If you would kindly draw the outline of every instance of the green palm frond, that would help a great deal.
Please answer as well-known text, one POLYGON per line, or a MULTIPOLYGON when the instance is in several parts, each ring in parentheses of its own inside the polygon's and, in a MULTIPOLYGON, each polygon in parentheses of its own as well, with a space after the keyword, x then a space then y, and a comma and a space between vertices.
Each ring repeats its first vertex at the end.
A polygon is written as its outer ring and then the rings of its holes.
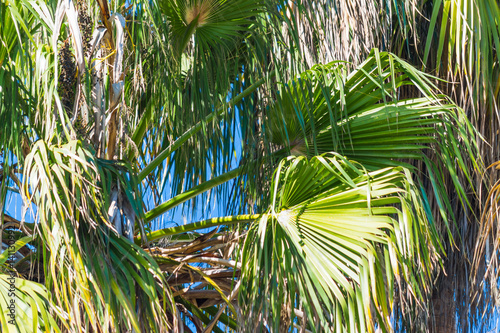
POLYGON ((50 299, 49 294, 44 286, 38 283, 29 280, 19 275, 13 268, 20 259, 16 255, 20 249, 33 239, 31 236, 26 236, 9 245, 0 256, 0 308, 3 310, 0 313, 0 329, 4 332, 26 332, 30 333, 43 332, 61 332, 52 313, 57 313, 59 318, 64 320, 65 315, 50 303, 50 299))
MULTIPOLYGON (((118 232, 119 227, 115 224, 115 214, 106 210, 111 204, 113 188, 124 191, 132 210, 137 209, 136 196, 125 184, 132 179, 123 179, 117 166, 113 168, 111 162, 104 166, 102 161, 97 163, 92 153, 84 148, 80 142, 74 141, 61 145, 48 146, 44 141, 38 141, 26 159, 25 179, 29 180, 26 184, 23 193, 28 203, 33 202, 38 207, 40 236, 44 243, 43 257, 46 282, 52 291, 52 301, 69 314, 69 320, 64 324, 74 331, 81 330, 82 325, 91 326, 95 329, 118 331, 125 328, 139 331, 150 328, 159 331, 170 325, 166 315, 166 311, 176 317, 170 294, 157 264, 144 250, 132 243, 123 239, 118 232), (74 306, 76 299, 81 306, 74 306)), ((120 208, 123 214, 127 214, 126 208, 120 208)))
MULTIPOLYGON (((435 94, 435 87, 431 82, 431 77, 413 68, 407 63, 392 54, 375 50, 366 60, 354 70, 348 73, 342 62, 335 62, 325 65, 318 65, 283 86, 268 114, 267 138, 275 145, 289 149, 290 154, 311 156, 334 151, 363 164, 366 169, 373 170, 388 166, 404 166, 411 169, 414 162, 422 160, 426 166, 422 174, 429 173, 428 177, 442 179, 444 173, 449 173, 463 205, 468 205, 467 190, 462 184, 456 171, 457 166, 472 187, 472 175, 469 171, 469 162, 477 172, 482 164, 472 139, 476 133, 461 110, 444 96, 435 94), (401 87, 410 87, 421 94, 421 98, 399 99, 398 92, 401 87), (429 148, 434 149, 437 163, 427 159, 426 154, 429 148)), ((444 219, 453 214, 443 185, 433 181, 433 185, 445 212, 444 219)))
POLYGON ((31 115, 31 108, 33 101, 24 97, 34 81, 30 79, 26 80, 22 78, 34 68, 30 60, 24 58, 24 49, 30 44, 33 39, 35 16, 30 12, 28 3, 24 1, 4 2, 3 0, 0 4, 0 19, 2 23, 0 29, 0 121, 3 125, 0 135, 0 217, 3 216, 3 204, 7 197, 7 184, 10 178, 11 171, 17 166, 21 165, 29 145, 28 135, 31 126, 22 120, 31 115))
MULTIPOLYGON (((389 136, 396 141, 415 145, 414 153, 423 147, 417 145, 436 141, 429 137, 439 132, 435 125, 445 126, 463 120, 463 114, 442 95, 436 95, 434 86, 427 75, 414 69, 407 63, 390 53, 374 51, 366 60, 354 70, 348 74, 343 62, 333 62, 326 65, 317 65, 283 86, 268 116, 270 122, 268 135, 271 142, 281 146, 286 145, 309 154, 322 153, 332 149, 351 156, 365 157, 361 151, 366 152, 368 141, 377 150, 388 143, 380 139, 389 136), (411 86, 422 94, 422 98, 399 99, 397 93, 402 86, 411 86)), ((469 133, 460 133, 460 139, 466 139, 469 133)), ((400 151, 394 151, 396 156, 404 152, 404 148, 400 151)), ((374 162, 367 157, 366 162, 374 162)), ((465 130, 470 131, 470 124, 465 130)))
MULTIPOLYGON (((236 112, 228 106, 227 95, 234 97, 241 93, 242 62, 239 56, 246 35, 251 31, 248 27, 252 17, 258 14, 259 2, 246 1, 248 3, 210 2, 192 2, 193 6, 199 6, 211 11, 210 20, 194 32, 195 47, 188 47, 179 60, 176 55, 177 50, 174 38, 182 38, 184 32, 175 34, 175 28, 185 29, 184 23, 179 21, 177 25, 167 12, 167 21, 155 21, 156 30, 132 20, 129 27, 135 48, 137 64, 135 74, 125 81, 125 91, 133 92, 133 97, 127 105, 134 106, 134 119, 130 119, 130 128, 135 129, 132 137, 135 147, 129 151, 129 155, 137 155, 138 165, 148 165, 153 158, 162 156, 161 162, 152 170, 148 168, 148 194, 153 193, 152 200, 157 201, 180 193, 185 189, 199 184, 213 176, 227 171, 230 164, 234 161, 236 112), (224 31, 235 30, 228 35, 217 33, 221 26, 224 31), (176 145, 181 137, 184 143, 171 151, 172 144, 176 145), (171 186, 166 187, 166 180, 172 177, 171 186), (207 123, 203 118, 212 118, 207 123), (191 134, 184 140, 187 131, 191 134), (163 154, 167 150, 171 150, 168 155, 163 154), (159 128, 164 135, 158 135, 159 128), (196 126, 196 132, 190 132, 196 126), (210 156, 218 156, 217 160, 210 156)), ((146 4, 134 4, 135 12, 134 16, 150 22, 154 18, 138 9, 146 4)), ((169 6, 177 10, 183 2, 162 2, 160 7, 169 6)), ((158 14, 157 3, 153 2, 146 8, 158 14)))
MULTIPOLYGON (((29 333, 46 332, 60 332, 57 322, 50 312, 53 307, 49 300, 50 298, 49 294, 44 286, 35 282, 19 277, 12 278, 10 274, 0 274, 0 304, 2 311, 0 314, 0 328, 2 328, 2 332, 25 332, 29 333), (15 288, 11 288, 11 284, 15 284, 15 288)), ((65 316, 60 316, 63 320, 65 316)))
MULTIPOLYGON (((130 331, 266 331, 427 331, 429 322, 442 321, 433 310, 444 269, 454 281, 468 279, 470 249, 478 238, 476 264, 493 263, 487 272, 491 286, 495 285, 496 249, 496 184, 490 197, 481 230, 473 221, 481 204, 481 159, 496 161, 498 95, 499 9, 494 0, 409 0, 377 1, 348 0, 288 1, 244 0, 46 0, 0 0, 0 189, 0 220, 10 228, 11 198, 20 193, 36 213, 28 231, 16 219, 16 236, 33 235, 30 254, 14 270, 2 269, 0 276, 0 306, 7 305, 6 274, 17 273, 18 329, 28 331, 130 331), (156 220, 167 212, 181 221, 156 220), (39 274, 25 270, 31 264, 40 267, 39 274), (172 210, 184 203, 182 217, 172 210), (416 70, 409 62, 434 76, 416 70)), ((476 318, 459 285, 450 301, 453 320, 457 304, 471 312, 460 319, 476 318)))
POLYGON ((409 292, 411 307, 415 309, 427 300, 431 291, 433 277, 440 262, 439 237, 425 214, 422 201, 409 174, 401 168, 388 168, 368 172, 358 163, 349 161, 337 154, 328 154, 308 159, 304 157, 291 157, 279 164, 272 187, 272 205, 265 215, 252 226, 245 242, 242 279, 249 283, 242 285, 241 298, 245 331, 261 331, 264 324, 270 331, 287 330, 298 314, 303 313, 299 326, 314 331, 359 332, 374 331, 375 323, 384 330, 390 330, 392 312, 395 305, 395 294, 409 292))
POLYGON ((258 14, 261 9, 261 5, 260 1, 254 0, 240 0, 236 1, 216 0, 161 0, 160 7, 167 16, 172 28, 172 43, 178 55, 182 53, 188 44, 194 34, 195 38, 195 47, 201 47, 201 50, 208 50, 212 47, 230 47, 230 43, 237 37, 242 36, 242 31, 247 29, 252 22, 250 18, 258 14))
MULTIPOLYGON (((479 1, 471 0, 449 1, 435 0, 427 9, 428 28, 423 30, 420 53, 423 57, 423 66, 426 70, 448 80, 440 85, 441 89, 466 111, 473 125, 481 131, 481 136, 478 140, 479 152, 484 159, 484 165, 494 165, 500 158, 498 147, 498 116, 500 92, 500 69, 498 65, 500 57, 500 6, 498 1, 487 0, 479 1)), ((469 261, 463 261, 465 265, 459 268, 454 264, 450 264, 450 271, 466 269, 475 275, 467 278, 462 274, 453 274, 461 277, 459 284, 475 290, 470 300, 464 293, 458 293, 457 303, 472 303, 472 307, 478 306, 483 309, 485 315, 480 317, 472 316, 472 320, 466 319, 468 315, 462 315, 461 325, 472 327, 479 325, 487 318, 492 318, 496 294, 496 282, 484 278, 495 270, 493 263, 490 267, 486 262, 496 263, 495 259, 484 250, 495 247, 495 237, 488 238, 496 232, 490 226, 495 220, 495 208, 498 174, 495 168, 491 168, 477 176, 475 181, 485 190, 480 195, 481 200, 473 205, 471 212, 465 211, 462 225, 456 230, 455 235, 459 235, 461 230, 467 229, 467 233, 459 236, 466 239, 461 245, 461 253, 470 258, 476 257, 474 266, 468 267, 469 261), (467 222, 473 218, 478 219, 482 214, 482 222, 478 224, 467 222), (468 286, 470 281, 474 281, 475 285, 468 286), (487 247, 485 242, 487 238, 489 243, 487 247), (466 240, 473 239, 472 243, 466 240)), ((450 263, 456 262, 455 257, 450 256, 450 263)), ((483 312, 472 309, 471 313, 479 313, 483 312)))

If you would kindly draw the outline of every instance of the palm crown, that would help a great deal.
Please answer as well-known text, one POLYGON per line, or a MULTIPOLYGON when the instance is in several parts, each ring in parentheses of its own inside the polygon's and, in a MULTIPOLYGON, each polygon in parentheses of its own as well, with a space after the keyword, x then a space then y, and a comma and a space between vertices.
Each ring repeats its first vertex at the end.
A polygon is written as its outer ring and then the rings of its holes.
MULTIPOLYGON (((429 322, 432 293, 446 263, 447 252, 458 240, 459 214, 477 210, 478 175, 482 167, 480 135, 469 122, 467 112, 436 86, 442 81, 419 70, 395 54, 377 49, 391 45, 408 47, 408 24, 418 25, 397 1, 384 17, 369 13, 382 27, 360 43, 360 32, 369 29, 366 22, 351 23, 352 35, 345 35, 338 12, 358 13, 341 0, 338 7, 321 2, 281 2, 246 0, 154 1, 69 1, 49 2, 20 0, 1 3, 0 52, 0 117, 7 125, 2 134, 1 203, 19 192, 27 206, 35 209, 35 223, 23 223, 3 214, 4 232, 16 233, 15 251, 24 255, 12 266, 5 251, 0 257, 0 306, 8 308, 8 274, 16 275, 17 326, 10 325, 7 312, 0 313, 0 327, 15 331, 156 331, 313 331, 360 332, 400 328, 424 330, 429 322), (161 217, 181 207, 186 219, 193 219, 200 206, 216 203, 230 215, 218 217, 205 208, 206 219, 168 227, 161 217), (389 21, 397 25, 391 43, 383 38, 389 21), (338 57, 340 50, 348 50, 345 40, 353 42, 353 49, 338 57)), ((440 6, 431 15, 429 34, 423 58, 428 61, 440 6)), ((437 63, 441 62, 444 36, 439 34, 437 63)))

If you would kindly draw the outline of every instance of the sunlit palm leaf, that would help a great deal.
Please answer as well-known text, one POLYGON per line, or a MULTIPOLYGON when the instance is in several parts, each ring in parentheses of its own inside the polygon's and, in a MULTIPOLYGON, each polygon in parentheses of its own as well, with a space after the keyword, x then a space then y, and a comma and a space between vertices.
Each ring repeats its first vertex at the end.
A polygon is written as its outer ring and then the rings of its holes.
POLYGON ((282 162, 276 171, 272 190, 272 207, 250 230, 245 242, 242 279, 250 283, 242 285, 241 300, 244 311, 244 324, 247 331, 254 331, 263 325, 274 331, 285 329, 293 322, 299 307, 305 314, 300 323, 312 331, 374 331, 375 324, 390 330, 395 291, 407 290, 413 300, 410 306, 416 308, 418 303, 427 301, 432 285, 432 279, 439 262, 439 237, 426 217, 421 200, 408 174, 401 168, 387 168, 368 173, 360 164, 350 162, 338 155, 315 156, 309 161, 304 157, 292 157, 282 162))
POLYGON ((55 313, 64 320, 65 315, 56 309, 49 301, 49 295, 44 286, 19 276, 13 268, 18 260, 16 256, 17 251, 33 239, 27 236, 18 240, 13 244, 8 246, 0 256, 0 308, 3 310, 0 313, 0 328, 2 328, 2 332, 48 332, 52 331, 56 332, 60 332, 53 315, 55 313))
MULTIPOLYGON (((48 252, 44 258, 45 277, 52 291, 53 301, 70 314, 67 324, 73 331, 80 331, 82 325, 90 325, 96 329, 119 331, 125 327, 139 331, 146 329, 162 330, 169 324, 166 315, 166 311, 173 313, 175 322, 175 309, 159 269, 154 260, 137 246, 121 238, 105 212, 107 199, 111 198, 112 189, 109 183, 116 185, 123 184, 132 180, 115 177, 119 172, 119 168, 115 166, 114 177, 109 162, 106 167, 100 167, 89 151, 83 148, 80 142, 74 141, 58 146, 49 146, 39 140, 26 160, 25 179, 29 180, 23 192, 28 202, 32 201, 37 205, 40 222, 41 235, 48 252)), ((128 185, 121 185, 120 189, 127 192, 130 202, 136 203, 128 185)))
POLYGON ((31 333, 44 332, 61 332, 51 313, 52 306, 49 300, 50 296, 46 289, 42 285, 26 279, 18 277, 13 278, 7 274, 0 274, 0 306, 2 310, 0 314, 0 327, 3 332, 27 332, 31 333), (15 283, 15 288, 11 288, 11 283, 15 283))
MULTIPOLYGON (((477 152, 470 140, 475 134, 461 110, 447 100, 444 96, 436 95, 429 76, 412 68, 409 64, 391 54, 374 50, 369 58, 354 71, 347 73, 342 63, 335 62, 322 66, 318 65, 285 85, 269 114, 268 139, 277 145, 287 147, 293 155, 312 155, 335 151, 361 163, 368 169, 374 170, 380 167, 400 165, 411 168, 412 161, 423 160, 430 173, 440 175, 449 171, 463 205, 467 204, 466 190, 461 183, 455 170, 457 166, 471 183, 467 159, 478 171, 481 166, 481 160, 477 158, 477 152), (398 99, 398 89, 403 86, 409 86, 420 92, 422 98, 398 99), (424 157, 429 146, 436 150, 439 161, 436 165, 424 157), (465 122, 465 126, 456 126, 465 122)), ((437 193, 445 191, 442 185, 434 183, 437 193)), ((440 195, 439 200, 447 205, 447 195, 440 195)), ((444 207, 452 217, 453 210, 444 207)))
MULTIPOLYGON (((374 47, 402 54, 420 66, 419 54, 428 60, 426 69, 454 82, 438 84, 441 89, 481 112, 472 116, 495 148, 497 131, 494 124, 498 92, 498 5, 491 1, 404 0, 375 2, 338 0, 302 1, 185 1, 40 1, 17 0, 0 3, 0 122, 7 128, 0 130, 1 159, 0 215, 7 199, 6 193, 19 190, 35 204, 40 220, 36 250, 44 269, 49 300, 70 315, 70 330, 113 330, 160 331, 180 327, 171 289, 188 323, 219 332, 221 322, 237 331, 237 306, 223 314, 223 298, 229 298, 239 274, 217 281, 183 265, 217 265, 217 261, 237 267, 241 258, 241 246, 255 215, 211 219, 150 233, 160 253, 168 252, 161 248, 173 234, 172 247, 198 249, 194 258, 180 250, 174 259, 154 253, 155 259, 119 235, 147 240, 142 229, 143 209, 150 220, 188 200, 204 202, 203 208, 212 207, 208 199, 217 196, 218 207, 244 214, 274 207, 248 232, 246 259, 275 270, 276 276, 259 275, 263 272, 251 269, 246 276, 267 278, 261 281, 239 280, 250 291, 272 290, 272 299, 247 294, 241 297, 270 310, 258 319, 249 307, 244 308, 261 326, 317 330, 334 325, 336 330, 372 329, 376 321, 384 328, 402 323, 409 330, 425 330, 431 281, 439 259, 437 230, 452 230, 441 225, 463 206, 467 208, 467 195, 474 193, 472 170, 480 167, 468 122, 447 98, 435 95, 434 78, 420 73, 394 55, 369 51, 374 47), (179 281, 190 282, 192 273, 207 294, 216 295, 217 301, 190 296, 179 286, 169 287, 160 276, 174 279, 177 268, 186 275, 179 281), (277 189, 270 185, 271 174, 282 157, 290 155, 311 157, 332 150, 356 162, 346 163, 344 158, 300 158, 279 167, 277 189), (121 103, 114 115, 116 145, 107 150, 109 159, 129 157, 130 163, 95 158, 105 156, 110 131, 105 120, 113 103, 121 103), (280 266, 280 255, 271 263, 253 258, 261 249, 255 239, 264 240, 264 248, 282 252, 288 266, 280 266), (344 206, 350 214, 339 227, 332 218, 340 208, 321 205, 341 199, 354 200, 344 206), (100 23, 110 29, 91 55, 86 52, 85 37, 106 32, 100 23), (81 84, 64 86, 61 76, 63 60, 80 69, 68 76, 81 84), (204 235, 190 232, 201 227, 223 226, 224 232, 202 242, 204 235), (355 212, 371 223, 361 231, 352 220, 355 212), (332 241, 341 228, 351 251, 332 241), (255 84, 235 105, 227 101, 255 84), (98 80, 90 73, 96 64, 103 65, 98 80), (93 119, 87 111, 94 106, 102 114, 93 119), (353 62, 317 65, 337 58, 353 62), (374 185, 373 195, 359 188, 369 189, 367 173, 374 185), (112 12, 118 20, 115 28, 107 24, 112 12), (232 227, 238 236, 224 244, 232 227), (386 186, 387 194, 380 196, 376 186, 386 186), (84 114, 84 126, 72 121, 84 114), (331 189, 322 198, 320 184, 331 189), (217 243, 205 251, 196 247, 217 243), (292 271, 289 266, 309 269, 292 271), (234 185, 226 180, 238 177, 234 185), (383 284, 379 276, 389 277, 383 284)), ((466 211, 460 231, 475 236, 466 211)), ((59 327, 64 329, 66 321, 60 318, 59 327)), ((443 247, 456 245, 452 238, 443 247)), ((201 212, 194 204, 188 211, 201 212)))

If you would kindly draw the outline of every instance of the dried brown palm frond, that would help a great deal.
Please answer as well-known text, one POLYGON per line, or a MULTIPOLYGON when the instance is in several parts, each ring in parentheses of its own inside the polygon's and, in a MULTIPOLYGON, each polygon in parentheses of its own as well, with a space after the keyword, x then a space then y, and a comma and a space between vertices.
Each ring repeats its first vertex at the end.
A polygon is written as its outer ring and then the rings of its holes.
MULTIPOLYGON (((157 242, 158 246, 151 247, 147 250, 160 265, 159 267, 166 273, 166 281, 171 289, 172 295, 182 304, 189 304, 189 313, 202 312, 222 305, 212 319, 202 317, 198 318, 206 325, 205 331, 217 324, 219 319, 223 314, 225 307, 229 306, 232 312, 238 314, 238 305, 235 298, 239 290, 241 270, 241 263, 231 258, 240 256, 234 252, 235 246, 242 238, 238 233, 230 232, 218 232, 218 227, 205 234, 183 234, 173 237, 168 240, 164 238, 157 242)), ((231 327, 236 329, 236 322, 231 318, 231 327)), ((191 322, 197 323, 192 317, 191 322)), ((224 318, 229 318, 225 313, 224 318)))
MULTIPOLYGON (((476 288, 474 288, 476 301, 490 296, 486 294, 482 291, 490 292, 492 297, 490 302, 496 307, 500 306, 500 291, 498 287, 499 271, 498 269, 500 262, 497 254, 500 247, 500 230, 499 226, 500 216, 500 181, 498 181, 492 186, 485 202, 479 228, 479 235, 478 240, 475 244, 475 250, 473 260, 473 266, 474 270, 472 275, 475 279, 473 282, 476 288)), ((500 161, 490 165, 489 175, 497 175, 498 179, 500 161)))

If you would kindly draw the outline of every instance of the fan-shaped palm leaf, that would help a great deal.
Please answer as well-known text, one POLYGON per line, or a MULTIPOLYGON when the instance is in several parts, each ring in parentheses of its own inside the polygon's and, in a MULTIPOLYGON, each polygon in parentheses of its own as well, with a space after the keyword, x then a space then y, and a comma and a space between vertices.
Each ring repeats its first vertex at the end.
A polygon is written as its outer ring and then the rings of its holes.
POLYGON ((439 237, 427 219, 422 202, 408 173, 400 168, 386 168, 368 173, 361 165, 351 162, 335 153, 308 159, 304 157, 291 157, 279 164, 272 187, 272 205, 265 215, 252 226, 245 242, 242 279, 250 283, 242 285, 241 297, 246 331, 260 331, 263 325, 272 331, 284 330, 295 321, 296 313, 305 312, 301 319, 301 325, 312 331, 360 332, 374 331, 375 323, 384 330, 390 330, 395 291, 408 290, 413 306, 425 301, 432 285, 432 276, 439 262, 439 237))
MULTIPOLYGON (((335 151, 361 163, 368 169, 373 170, 386 166, 401 165, 412 169, 411 161, 424 160, 430 178, 442 178, 443 172, 449 172, 462 204, 467 205, 466 191, 455 172, 457 165, 471 183, 467 160, 471 162, 478 171, 482 164, 477 158, 477 150, 471 142, 474 133, 463 112, 441 95, 436 95, 429 76, 412 68, 409 64, 391 54, 375 50, 357 69, 348 74, 342 64, 337 62, 322 66, 318 65, 306 72, 283 87, 268 115, 269 121, 267 136, 270 141, 282 147, 289 147, 291 154, 308 156, 335 151), (401 86, 411 86, 419 91, 424 97, 411 99, 398 99, 397 92, 401 86), (439 161, 437 165, 425 157, 425 151, 430 147, 436 150, 439 161), (462 122, 466 126, 455 126, 462 122)), ((446 195, 439 194, 442 205, 441 209, 453 214, 446 195)), ((437 182, 433 182, 436 193, 446 193, 444 187, 437 182)))
POLYGON ((162 0, 160 6, 168 18, 172 28, 172 43, 178 55, 182 53, 193 35, 195 35, 195 47, 201 46, 201 50, 208 50, 212 47, 228 47, 226 43, 231 41, 236 37, 241 35, 241 31, 247 29, 252 22, 250 18, 258 14, 261 6, 260 2, 256 0, 240 0, 236 1, 216 0, 162 0))

